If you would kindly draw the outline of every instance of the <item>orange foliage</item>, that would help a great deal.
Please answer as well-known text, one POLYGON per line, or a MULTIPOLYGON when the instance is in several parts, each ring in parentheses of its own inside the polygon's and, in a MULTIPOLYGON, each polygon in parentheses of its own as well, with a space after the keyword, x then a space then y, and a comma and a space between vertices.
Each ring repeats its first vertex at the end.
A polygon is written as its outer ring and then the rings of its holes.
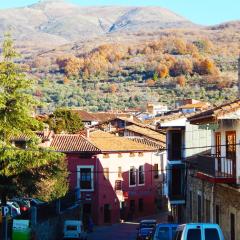
POLYGON ((110 85, 109 90, 110 93, 115 93, 117 90, 117 86, 115 84, 111 84, 113 85, 110 85))
POLYGON ((146 82, 147 86, 149 86, 150 87, 155 85, 155 81, 152 79, 148 79, 146 82))
POLYGON ((200 74, 200 75, 217 74, 218 74, 218 70, 213 60, 208 58, 206 58, 204 59, 198 60, 194 62, 194 71, 200 74))
POLYGON ((158 74, 159 78, 166 78, 168 76, 169 72, 169 70, 167 66, 162 64, 159 64, 156 69, 156 71, 158 74))
POLYGON ((177 81, 178 85, 182 86, 180 87, 185 87, 186 83, 186 79, 185 76, 181 75, 182 76, 177 77, 177 81))

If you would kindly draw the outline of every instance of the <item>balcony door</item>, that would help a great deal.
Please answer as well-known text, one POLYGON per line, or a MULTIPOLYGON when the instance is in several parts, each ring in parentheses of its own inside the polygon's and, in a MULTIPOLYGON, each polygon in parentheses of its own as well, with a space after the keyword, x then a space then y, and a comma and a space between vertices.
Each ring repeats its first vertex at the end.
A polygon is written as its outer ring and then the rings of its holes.
POLYGON ((221 171, 221 134, 220 132, 216 132, 215 135, 215 143, 216 149, 215 147, 216 152, 215 152, 217 160, 217 170, 219 174, 221 171))
POLYGON ((231 168, 232 172, 231 172, 234 178, 236 175, 236 131, 229 131, 227 132, 226 133, 226 159, 230 161, 231 163, 231 168))

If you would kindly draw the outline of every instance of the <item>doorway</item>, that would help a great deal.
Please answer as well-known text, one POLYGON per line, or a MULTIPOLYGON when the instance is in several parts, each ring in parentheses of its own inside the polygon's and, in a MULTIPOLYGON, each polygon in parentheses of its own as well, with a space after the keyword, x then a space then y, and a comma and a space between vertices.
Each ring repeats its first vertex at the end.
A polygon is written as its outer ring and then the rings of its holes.
POLYGON ((111 215, 110 204, 104 204, 104 223, 111 223, 111 215))

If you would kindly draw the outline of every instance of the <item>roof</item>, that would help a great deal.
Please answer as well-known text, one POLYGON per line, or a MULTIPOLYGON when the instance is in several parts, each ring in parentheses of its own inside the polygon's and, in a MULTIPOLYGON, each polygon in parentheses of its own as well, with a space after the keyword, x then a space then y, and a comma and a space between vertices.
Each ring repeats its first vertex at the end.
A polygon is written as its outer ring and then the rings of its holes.
POLYGON ((91 143, 85 138, 81 135, 77 134, 55 134, 51 143, 50 146, 51 147, 58 151, 63 152, 100 152, 100 150, 91 143))
POLYGON ((131 140, 111 134, 107 132, 104 132, 100 130, 96 130, 91 132, 90 133, 89 141, 93 144, 99 149, 103 152, 129 152, 150 151, 154 151, 157 149, 156 148, 140 143, 135 142, 131 140))
POLYGON ((25 133, 17 134, 16 136, 12 136, 11 139, 11 141, 27 141, 34 137, 37 137, 38 138, 43 142, 47 141, 52 137, 53 133, 52 131, 37 131, 35 132, 29 133, 25 133))
POLYGON ((157 149, 162 149, 166 147, 166 144, 155 141, 142 137, 125 137, 128 139, 134 141, 138 143, 144 144, 157 149))
POLYGON ((134 132, 147 137, 161 142, 165 144, 166 142, 166 135, 162 133, 160 133, 158 132, 145 127, 140 127, 136 125, 131 125, 126 127, 127 130, 130 131, 134 132))
POLYGON ((196 124, 200 124, 209 123, 217 121, 218 118, 222 117, 227 114, 232 113, 240 109, 240 99, 238 99, 232 102, 228 103, 226 103, 208 110, 202 112, 194 115, 195 116, 189 116, 188 119, 190 122, 191 123, 196 124))
POLYGON ((192 108, 201 109, 205 109, 209 107, 210 105, 209 103, 205 102, 199 102, 197 103, 188 104, 181 106, 179 106, 179 109, 194 109, 192 108))
POLYGON ((81 120, 85 122, 92 121, 97 121, 96 117, 94 116, 95 115, 84 110, 80 110, 74 109, 72 111, 76 113, 80 116, 81 120))

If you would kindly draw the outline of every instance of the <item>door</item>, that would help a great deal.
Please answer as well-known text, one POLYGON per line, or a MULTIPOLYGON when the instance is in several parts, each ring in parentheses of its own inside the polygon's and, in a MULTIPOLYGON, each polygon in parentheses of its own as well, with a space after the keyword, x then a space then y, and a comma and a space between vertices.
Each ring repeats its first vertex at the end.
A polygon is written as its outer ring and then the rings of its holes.
POLYGON ((108 204, 104 204, 104 223, 111 223, 111 214, 110 205, 108 204))
POLYGON ((226 132, 226 157, 230 162, 230 164, 227 164, 226 168, 227 166, 226 172, 231 175, 233 176, 231 177, 236 177, 236 132, 234 131, 228 131, 230 132, 226 132))

